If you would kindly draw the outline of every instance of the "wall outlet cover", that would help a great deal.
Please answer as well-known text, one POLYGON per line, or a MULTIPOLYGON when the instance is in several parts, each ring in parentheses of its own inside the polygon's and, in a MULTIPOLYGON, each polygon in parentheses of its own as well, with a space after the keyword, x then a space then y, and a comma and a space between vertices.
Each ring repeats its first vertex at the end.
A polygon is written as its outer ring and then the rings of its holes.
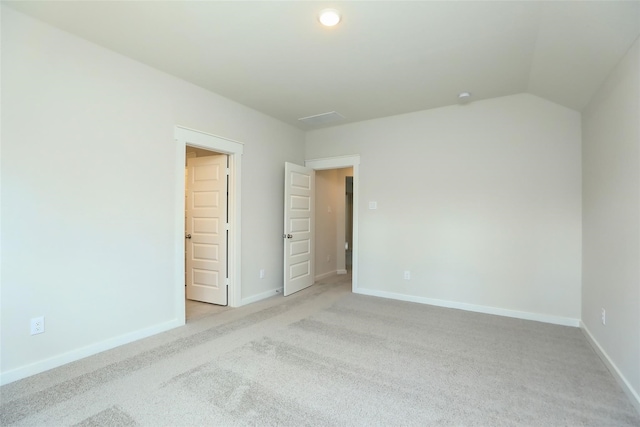
POLYGON ((31 322, 31 335, 42 334, 45 330, 44 316, 39 316, 41 317, 32 318, 30 324, 31 322))

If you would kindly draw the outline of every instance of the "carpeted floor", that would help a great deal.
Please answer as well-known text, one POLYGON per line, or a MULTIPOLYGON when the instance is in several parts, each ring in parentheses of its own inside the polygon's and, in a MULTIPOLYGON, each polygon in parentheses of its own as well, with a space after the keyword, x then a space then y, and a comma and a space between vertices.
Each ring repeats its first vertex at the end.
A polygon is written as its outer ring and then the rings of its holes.
POLYGON ((0 425, 65 426, 174 426, 235 425, 348 426, 640 426, 640 417, 579 329, 351 294, 347 276, 338 276, 287 298, 275 297, 255 304, 202 317, 184 327, 137 342, 1 387, 0 425))

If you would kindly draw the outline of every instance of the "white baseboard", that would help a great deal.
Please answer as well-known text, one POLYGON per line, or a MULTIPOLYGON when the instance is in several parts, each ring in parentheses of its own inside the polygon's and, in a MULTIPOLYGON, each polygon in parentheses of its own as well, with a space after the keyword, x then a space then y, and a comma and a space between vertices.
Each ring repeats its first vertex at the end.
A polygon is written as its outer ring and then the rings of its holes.
POLYGON ((314 281, 319 281, 332 276, 339 274, 337 271, 331 271, 318 275, 314 276, 314 281))
POLYGON ((631 402, 640 414, 640 396, 637 391, 633 389, 631 385, 617 367, 586 326, 581 320, 580 323, 580 328, 582 329, 583 333, 600 358, 627 395, 630 399, 631 402))
POLYGON ((383 291, 366 289, 358 287, 352 291, 355 293, 405 301, 450 308, 495 315, 542 322, 566 326, 579 327, 579 319, 570 318, 536 313, 518 311, 486 306, 477 305, 437 299, 428 298, 395 293, 383 291))
POLYGON ((347 270, 345 269, 341 269, 337 270, 337 274, 339 275, 342 275, 347 274, 347 270))
POLYGON ((180 326, 184 325, 186 321, 177 319, 172 321, 116 337, 74 350, 40 361, 5 372, 0 374, 0 385, 4 385, 64 365, 120 346, 126 344, 158 334, 180 326))
POLYGON ((240 306, 242 306, 260 301, 267 298, 271 297, 275 295, 282 295, 283 291, 283 288, 276 288, 278 289, 273 289, 253 296, 242 299, 240 306))

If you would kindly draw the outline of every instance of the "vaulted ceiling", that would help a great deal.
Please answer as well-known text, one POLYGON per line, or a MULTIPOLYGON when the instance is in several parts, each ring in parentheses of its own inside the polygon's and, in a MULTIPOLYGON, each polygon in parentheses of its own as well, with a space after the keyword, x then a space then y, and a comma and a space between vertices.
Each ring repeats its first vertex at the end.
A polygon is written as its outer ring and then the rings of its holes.
POLYGON ((336 110, 346 118, 340 124, 456 104, 460 91, 472 92, 472 101, 527 92, 579 111, 584 108, 598 87, 640 34, 640 1, 583 2, 579 1, 285 1, 36 1, 28 2, 2 2, 15 9, 139 61, 193 83, 303 129, 311 128, 296 119, 336 110), (341 10, 342 21, 333 28, 322 27, 317 20, 317 13, 328 6, 341 10))

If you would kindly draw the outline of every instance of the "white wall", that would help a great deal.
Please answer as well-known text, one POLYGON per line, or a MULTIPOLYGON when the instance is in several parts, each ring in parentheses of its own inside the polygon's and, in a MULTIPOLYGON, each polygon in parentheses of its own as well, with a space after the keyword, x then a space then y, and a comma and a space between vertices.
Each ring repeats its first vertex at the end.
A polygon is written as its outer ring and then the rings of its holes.
POLYGON ((583 265, 582 322, 590 335, 626 382, 627 391, 635 398, 636 405, 640 408, 640 56, 640 41, 636 41, 626 56, 608 78, 583 113, 583 265), (606 326, 601 323, 601 308, 606 309, 606 326))
POLYGON ((390 117, 309 132, 306 137, 306 158, 360 154, 359 275, 359 292, 535 319, 577 326, 580 315, 581 247, 581 138, 579 113, 527 94, 501 98, 390 117), (369 201, 377 201, 378 210, 368 210, 369 201), (403 280, 403 270, 411 270, 411 280, 403 280))
POLYGON ((2 189, 1 363, 2 381, 6 382, 102 349, 183 323, 175 309, 174 238, 175 151, 174 125, 181 125, 245 143, 242 180, 242 297, 249 297, 282 287, 282 249, 281 235, 283 212, 283 162, 304 162, 304 143, 302 132, 241 105, 36 21, 2 6, 2 149, 1 169, 2 189), (45 315, 46 333, 29 336, 29 318, 45 315), (257 277, 260 267, 268 272, 264 280, 257 277))

